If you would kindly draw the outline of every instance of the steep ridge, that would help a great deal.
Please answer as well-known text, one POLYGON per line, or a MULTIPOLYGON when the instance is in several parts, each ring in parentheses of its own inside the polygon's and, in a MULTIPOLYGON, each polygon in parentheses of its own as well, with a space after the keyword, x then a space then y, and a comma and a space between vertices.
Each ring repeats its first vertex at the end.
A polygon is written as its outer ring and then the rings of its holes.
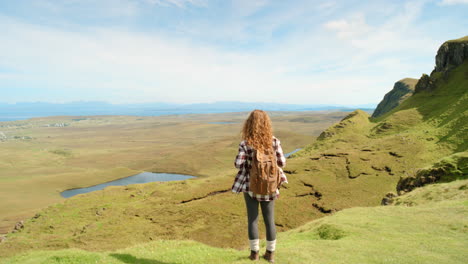
POLYGON ((378 117, 388 112, 400 104, 415 92, 428 91, 432 90, 436 84, 435 83, 439 77, 438 75, 442 74, 446 78, 448 78, 447 74, 455 68, 461 65, 468 57, 468 36, 462 38, 445 42, 438 50, 435 60, 435 67, 430 76, 424 73, 420 79, 405 78, 396 82, 392 90, 386 94, 373 113, 372 117, 378 117))
POLYGON ((380 116, 394 108, 400 104, 414 93, 415 86, 418 80, 419 79, 406 78, 401 80, 400 80, 395 83, 393 89, 385 95, 383 99, 377 106, 372 115, 372 117, 376 117, 380 116))
POLYGON ((328 138, 335 138, 341 135, 345 135, 345 137, 349 137, 349 133, 353 133, 355 137, 356 136, 362 135, 366 133, 369 128, 369 124, 370 124, 368 116, 370 116, 366 112, 358 109, 352 112, 342 119, 339 123, 335 124, 328 128, 319 135, 318 140, 324 140, 328 138))
MULTIPOLYGON (((314 219, 333 214, 346 208, 378 206, 386 193, 395 191, 402 178, 412 176, 420 169, 430 166, 436 161, 456 152, 467 151, 467 112, 468 62, 465 58, 462 63, 446 72, 434 72, 430 77, 431 89, 420 89, 392 110, 376 118, 372 118, 363 110, 356 110, 323 132, 316 141, 293 155, 287 162, 286 172, 290 183, 281 192, 281 197, 276 206, 276 226, 280 232, 298 227, 314 219)), ((229 188, 233 180, 232 171, 220 171, 219 177, 160 184, 133 185, 128 187, 116 187, 75 197, 45 209, 34 218, 26 221, 19 231, 8 236, 8 240, 0 245, 0 255, 13 255, 30 249, 59 249, 72 247, 90 250, 112 250, 152 240, 165 239, 192 239, 212 246, 223 247, 245 248, 246 242, 245 227, 245 209, 241 197, 224 191, 229 188)), ((424 87, 424 81, 422 77, 415 86, 424 87)), ((464 45, 465 41, 454 41, 464 45)), ((259 225, 263 234, 263 226, 259 225)))
POLYGON ((452 58, 450 59, 440 59, 430 76, 423 74, 416 85, 415 93, 400 105, 389 112, 377 118, 371 120, 380 123, 382 130, 390 130, 396 126, 391 122, 407 121, 403 119, 408 119, 412 122, 418 122, 414 119, 417 115, 421 121, 421 128, 426 136, 426 140, 433 140, 447 148, 451 148, 453 152, 464 151, 468 149, 468 92, 468 56, 462 55, 461 50, 465 50, 468 44, 468 37, 445 42, 438 51, 437 57, 442 58, 452 58), (397 119, 396 115, 400 115, 397 119))

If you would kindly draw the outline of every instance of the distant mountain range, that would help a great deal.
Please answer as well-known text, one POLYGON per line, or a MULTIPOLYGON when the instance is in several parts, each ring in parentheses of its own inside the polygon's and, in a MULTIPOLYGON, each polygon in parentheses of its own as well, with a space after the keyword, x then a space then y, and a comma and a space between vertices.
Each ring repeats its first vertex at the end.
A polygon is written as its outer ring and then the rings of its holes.
POLYGON ((0 103, 0 121, 8 121, 24 119, 35 117, 53 116, 72 115, 70 116, 85 115, 129 115, 152 116, 179 114, 202 113, 212 113, 233 112, 250 111, 254 109, 260 109, 268 111, 308 111, 331 110, 352 111, 358 108, 367 111, 372 111, 376 104, 369 104, 352 106, 326 105, 317 104, 313 105, 297 104, 286 104, 255 102, 243 102, 229 101, 209 103, 185 104, 176 104, 159 102, 151 103, 129 104, 111 104, 106 102, 92 101, 79 101, 81 102, 59 103, 35 102, 24 102, 12 104, 0 103))

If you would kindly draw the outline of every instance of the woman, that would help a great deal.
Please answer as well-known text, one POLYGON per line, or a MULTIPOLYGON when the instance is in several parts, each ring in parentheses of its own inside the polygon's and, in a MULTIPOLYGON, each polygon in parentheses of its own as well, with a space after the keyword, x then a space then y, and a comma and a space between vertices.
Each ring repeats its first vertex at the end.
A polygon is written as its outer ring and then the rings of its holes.
POLYGON ((273 136, 272 131, 271 120, 265 111, 259 110, 255 110, 250 113, 248 118, 244 123, 242 131, 242 137, 243 141, 239 144, 239 150, 235 162, 235 167, 239 169, 231 190, 236 193, 243 192, 247 209, 248 221, 248 234, 251 253, 249 257, 252 260, 258 260, 259 256, 258 212, 259 203, 261 208, 266 228, 267 246, 266 251, 263 257, 271 263, 274 263, 274 253, 276 245, 276 233, 274 217, 274 202, 279 196, 279 187, 283 182, 287 183, 287 179, 282 170, 286 162, 279 139, 273 136), (249 172, 252 166, 253 153, 260 152, 264 152, 271 149, 275 151, 280 178, 278 186, 274 192, 267 194, 259 194, 252 191, 249 180, 250 176, 249 172))

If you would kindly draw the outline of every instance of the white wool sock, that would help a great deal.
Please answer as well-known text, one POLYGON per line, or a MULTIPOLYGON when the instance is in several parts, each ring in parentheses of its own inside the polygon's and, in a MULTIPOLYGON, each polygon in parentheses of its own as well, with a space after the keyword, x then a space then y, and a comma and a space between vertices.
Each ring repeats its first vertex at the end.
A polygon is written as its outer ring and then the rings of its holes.
POLYGON ((266 249, 271 252, 275 251, 276 245, 276 239, 272 241, 268 241, 267 239, 266 244, 267 244, 266 249))
POLYGON ((250 248, 253 251, 259 251, 259 239, 252 239, 254 240, 249 240, 250 248))

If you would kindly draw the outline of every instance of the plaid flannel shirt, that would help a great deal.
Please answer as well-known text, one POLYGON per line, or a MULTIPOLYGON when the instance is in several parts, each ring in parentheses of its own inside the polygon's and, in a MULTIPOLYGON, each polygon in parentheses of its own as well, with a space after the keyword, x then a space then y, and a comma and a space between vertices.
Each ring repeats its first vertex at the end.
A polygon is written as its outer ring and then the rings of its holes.
MULTIPOLYGON (((247 192, 253 198, 259 201, 269 201, 277 199, 279 196, 279 190, 277 189, 275 193, 268 195, 262 195, 253 193, 249 189, 249 170, 252 159, 253 148, 247 145, 245 141, 242 141, 239 145, 239 150, 234 163, 235 167, 239 169, 233 184, 232 187, 232 192, 237 193, 243 192, 247 192)), ((287 178, 282 169, 286 164, 286 159, 283 153, 282 146, 281 148, 280 140, 273 136, 273 146, 276 152, 277 162, 281 174, 280 187, 282 183, 288 183, 287 178)))

